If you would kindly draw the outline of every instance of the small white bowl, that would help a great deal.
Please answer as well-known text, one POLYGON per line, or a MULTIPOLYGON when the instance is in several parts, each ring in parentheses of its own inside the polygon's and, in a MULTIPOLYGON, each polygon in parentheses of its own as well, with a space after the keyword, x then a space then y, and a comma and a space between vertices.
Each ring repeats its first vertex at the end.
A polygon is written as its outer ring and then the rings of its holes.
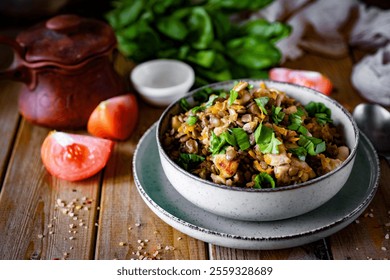
POLYGON ((187 64, 178 60, 164 59, 157 59, 142 63, 135 67, 130 74, 130 78, 133 85, 144 101, 154 106, 162 107, 167 106, 176 100, 184 96, 193 85, 195 77, 193 69, 187 64))
MULTIPOLYGON (((292 84, 270 81, 264 81, 269 88, 273 88, 283 91, 289 96, 305 105, 311 101, 324 103, 332 112, 332 118, 335 125, 339 126, 344 136, 346 143, 350 150, 350 155, 339 167, 324 175, 299 184, 278 187, 274 189, 252 189, 220 185, 200 178, 186 171, 171 159, 165 150, 162 143, 165 133, 169 127, 172 116, 177 114, 182 110, 178 101, 172 104, 166 109, 160 118, 157 129, 157 144, 163 169, 172 186, 184 197, 197 206, 212 213, 233 219, 253 221, 268 221, 284 219, 304 214, 320 206, 332 198, 343 186, 350 175, 356 156, 357 147, 359 142, 359 131, 350 113, 334 100, 320 93, 308 88, 292 84)), ((233 80, 209 85, 213 89, 231 89, 234 85, 233 80)), ((190 104, 194 103, 193 95, 204 88, 200 88, 193 91, 185 97, 190 104)), ((257 87, 261 80, 245 80, 257 87)))

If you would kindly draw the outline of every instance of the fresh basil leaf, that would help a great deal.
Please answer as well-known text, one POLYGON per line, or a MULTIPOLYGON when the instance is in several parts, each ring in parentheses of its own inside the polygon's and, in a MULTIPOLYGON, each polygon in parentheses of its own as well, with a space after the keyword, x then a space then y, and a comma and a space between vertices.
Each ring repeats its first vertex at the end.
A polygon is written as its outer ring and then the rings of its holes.
POLYGON ((229 106, 232 105, 237 98, 238 96, 238 92, 234 90, 231 90, 230 92, 229 101, 228 99, 228 104, 229 106))
POLYGON ((234 11, 236 12, 242 10, 258 10, 264 7, 272 2, 274 0, 255 0, 257 1, 249 0, 208 0, 209 4, 215 7, 222 8, 234 11))
POLYGON ((173 17, 168 16, 158 19, 158 20, 156 24, 158 30, 163 34, 175 40, 181 41, 185 39, 188 33, 187 29, 184 23, 178 19, 173 17))
POLYGON ((270 175, 265 172, 260 172, 262 173, 257 174, 254 179, 255 184, 254 187, 256 189, 271 188, 275 188, 276 186, 275 182, 271 175, 270 175))
POLYGON ((269 40, 273 42, 276 42, 290 35, 292 30, 291 26, 278 22, 269 22, 264 19, 259 19, 255 20, 249 21, 241 27, 243 32, 248 35, 255 36, 258 38, 262 38, 265 40, 269 40))
POLYGON ((205 160, 205 158, 196 154, 194 154, 180 153, 179 159, 178 160, 178 164, 183 168, 188 171, 189 171, 205 160))
POLYGON ((248 36, 248 37, 235 38, 226 43, 226 48, 227 54, 236 64, 241 65, 245 67, 250 69, 254 69, 258 70, 267 68, 278 63, 282 57, 279 49, 275 45, 268 41, 258 38, 248 36))
POLYGON ((210 17, 204 7, 196 6, 191 9, 191 13, 188 19, 188 25, 190 32, 188 38, 190 43, 194 49, 203 50, 208 48, 214 39, 214 33, 213 28, 212 21, 210 17))
POLYGON ((250 146, 249 137, 243 128, 232 128, 231 130, 233 134, 240 149, 243 151, 247 150, 250 146))
POLYGON ((187 60, 198 65, 206 68, 210 68, 214 64, 216 57, 216 52, 213 50, 200 50, 202 51, 198 51, 190 53, 187 57, 187 60))

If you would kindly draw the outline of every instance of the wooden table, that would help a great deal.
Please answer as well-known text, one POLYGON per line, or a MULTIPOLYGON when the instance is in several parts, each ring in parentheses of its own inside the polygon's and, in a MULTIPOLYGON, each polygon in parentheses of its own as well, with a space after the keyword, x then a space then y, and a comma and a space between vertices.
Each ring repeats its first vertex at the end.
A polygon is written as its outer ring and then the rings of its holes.
MULTIPOLYGON (((117 143, 113 154, 104 170, 96 176, 81 182, 71 183, 50 176, 42 165, 40 154, 41 144, 48 133, 49 129, 30 124, 20 117, 17 110, 17 91, 20 84, 3 80, 0 84, 0 184, 1 189, 0 204, 0 259, 139 259, 145 251, 147 257, 165 259, 224 259, 366 259, 390 259, 390 240, 386 239, 390 231, 390 166, 381 158, 381 174, 379 190, 368 209, 359 219, 359 223, 354 222, 339 232, 327 238, 296 248, 268 251, 249 251, 226 248, 208 244, 185 235, 160 220, 145 204, 138 193, 133 180, 132 167, 132 157, 138 141, 143 134, 160 116, 162 109, 153 108, 140 101, 140 119, 137 129, 129 140, 117 143)), ((353 88, 350 82, 350 75, 353 64, 359 59, 352 55, 342 59, 327 59, 312 55, 306 55, 299 60, 286 63, 287 67, 316 70, 328 75, 334 83, 335 89, 332 96, 350 111, 358 104, 364 101, 353 88)), ((126 61, 118 64, 122 72, 128 74, 129 69, 126 61)))

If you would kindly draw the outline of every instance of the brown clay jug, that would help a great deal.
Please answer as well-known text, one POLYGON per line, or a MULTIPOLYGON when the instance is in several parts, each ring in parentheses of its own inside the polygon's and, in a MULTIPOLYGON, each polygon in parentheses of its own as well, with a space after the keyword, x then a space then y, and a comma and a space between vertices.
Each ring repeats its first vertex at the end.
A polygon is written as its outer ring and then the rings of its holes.
POLYGON ((105 23, 95 19, 83 18, 76 15, 59 15, 36 25, 21 33, 14 39, 2 36, 0 38, 0 44, 5 44, 12 48, 14 53, 13 62, 7 69, 0 71, 0 79, 10 79, 23 82, 19 94, 19 111, 27 120, 35 124, 57 129, 72 128, 80 128, 85 126, 91 113, 101 101, 125 92, 125 83, 115 70, 113 64, 113 53, 116 47, 116 40, 115 35, 111 27, 105 23))

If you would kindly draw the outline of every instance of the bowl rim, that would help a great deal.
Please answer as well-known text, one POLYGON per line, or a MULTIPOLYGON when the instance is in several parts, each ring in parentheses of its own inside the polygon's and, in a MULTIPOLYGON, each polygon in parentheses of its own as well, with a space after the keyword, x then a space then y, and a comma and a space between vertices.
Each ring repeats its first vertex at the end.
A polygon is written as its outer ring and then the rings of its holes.
POLYGON ((174 101, 166 108, 159 118, 156 131, 156 137, 158 149, 160 153, 169 163, 174 168, 181 173, 199 182, 212 187, 216 187, 227 191, 231 191, 263 193, 286 191, 301 188, 312 185, 329 177, 347 167, 349 162, 351 162, 355 157, 359 142, 359 131, 357 125, 350 112, 345 109, 342 105, 335 100, 327 96, 322 93, 310 88, 286 82, 280 82, 267 79, 238 79, 234 80, 231 80, 209 84, 195 89, 191 91, 182 98, 189 98, 195 93, 205 88, 210 87, 214 89, 222 88, 223 85, 232 84, 237 81, 244 81, 250 83, 257 83, 264 82, 270 84, 277 84, 284 85, 288 87, 295 87, 326 100, 331 103, 339 109, 345 114, 352 125, 355 137, 354 143, 349 155, 346 160, 341 163, 338 167, 327 173, 304 182, 291 185, 283 186, 272 188, 257 189, 251 188, 246 188, 234 186, 230 186, 219 184, 213 182, 199 177, 187 171, 182 168, 168 156, 161 142, 160 135, 162 128, 162 121, 168 114, 173 107, 179 102, 181 98, 174 101))
MULTIPOLYGON (((172 92, 177 88, 183 87, 185 85, 189 84, 189 88, 194 82, 195 78, 195 74, 193 68, 188 64, 182 61, 173 59, 155 59, 143 62, 135 66, 132 70, 130 74, 130 79, 135 88, 139 88, 141 87, 145 89, 156 91, 161 91, 158 93, 160 97, 165 94, 160 95, 162 91, 166 91, 165 96, 173 95, 176 93, 172 92), (138 80, 135 75, 144 67, 148 67, 149 65, 154 64, 166 63, 167 62, 176 67, 179 65, 183 67, 186 71, 186 75, 184 80, 177 84, 171 86, 159 87, 151 86, 140 84, 138 80)), ((154 92, 151 94, 140 92, 141 94, 149 96, 155 96, 154 92)))

